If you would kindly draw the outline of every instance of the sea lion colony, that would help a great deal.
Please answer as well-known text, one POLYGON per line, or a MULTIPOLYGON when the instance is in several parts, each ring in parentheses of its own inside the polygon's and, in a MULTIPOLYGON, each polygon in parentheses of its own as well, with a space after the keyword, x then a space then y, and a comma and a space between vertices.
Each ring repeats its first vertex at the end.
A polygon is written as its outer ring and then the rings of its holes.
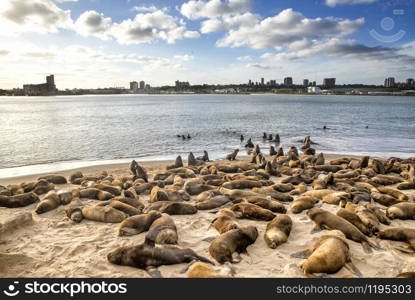
MULTIPOLYGON (((350 250, 349 243, 360 243, 366 252, 371 253, 384 250, 379 245, 379 239, 399 241, 407 245, 395 249, 408 253, 415 253, 415 230, 404 226, 394 227, 391 223, 395 218, 408 223, 415 222, 415 204, 412 197, 404 191, 415 188, 415 158, 404 159, 392 158, 381 160, 365 156, 359 159, 345 157, 327 162, 322 153, 316 155, 310 137, 306 137, 301 148, 301 155, 296 147, 291 147, 285 155, 283 148, 271 148, 270 156, 265 156, 258 145, 251 148, 252 157, 248 160, 237 160, 238 148, 226 157, 230 162, 210 162, 207 153, 197 158, 190 152, 187 167, 180 156, 161 173, 150 174, 134 160, 130 166, 131 175, 118 178, 105 172, 93 176, 75 172, 68 179, 60 175, 41 176, 37 181, 0 187, 0 206, 14 209, 36 203, 35 213, 42 214, 63 205, 69 221, 80 223, 85 219, 99 222, 118 223, 118 234, 123 237, 145 233, 145 242, 137 245, 108 250, 108 261, 114 264, 130 266, 147 270, 152 276, 161 276, 156 267, 163 265, 191 263, 186 269, 188 277, 230 277, 215 271, 215 264, 231 266, 243 259, 240 254, 249 255, 249 246, 255 243, 258 238, 264 239, 268 247, 275 249, 285 243, 290 243, 290 232, 296 225, 288 214, 303 214, 315 223, 315 228, 310 234, 325 229, 330 231, 315 239, 308 249, 291 255, 299 259, 298 265, 307 277, 320 273, 335 273, 345 267, 356 276, 364 276, 353 264, 354 255, 350 250), (202 257, 189 248, 181 247, 173 215, 194 215, 195 219, 199 210, 209 210, 212 214, 211 224, 219 234, 208 240, 210 257, 202 257), (267 224, 265 232, 261 235, 255 226, 243 226, 238 223, 240 219, 256 220, 267 224), (322 209, 321 202, 338 207, 337 215, 322 209), (60 189, 60 185, 70 183, 70 188, 60 189), (150 195, 147 202, 139 198, 143 195, 150 195), (95 201, 95 205, 85 204, 86 199, 95 201)), ((406 272, 404 277, 413 276, 412 272, 406 272)), ((251 139, 246 147, 253 146, 251 139)))

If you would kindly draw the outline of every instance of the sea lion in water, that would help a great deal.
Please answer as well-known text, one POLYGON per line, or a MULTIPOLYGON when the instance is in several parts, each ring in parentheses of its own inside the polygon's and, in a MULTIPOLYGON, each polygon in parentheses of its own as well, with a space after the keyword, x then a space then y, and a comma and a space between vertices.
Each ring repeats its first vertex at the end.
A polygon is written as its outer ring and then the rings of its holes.
POLYGON ((197 208, 193 205, 186 203, 181 202, 165 201, 160 201, 153 203, 148 206, 145 211, 148 212, 154 210, 156 210, 162 213, 166 213, 170 215, 185 215, 196 214, 197 212, 197 208))
POLYGON ((252 226, 245 226, 237 229, 233 229, 227 232, 222 234, 213 240, 208 249, 210 254, 218 263, 223 264, 226 262, 234 263, 232 256, 233 252, 242 253, 246 253, 246 248, 255 242, 258 236, 258 231, 256 227, 252 226))
POLYGON ((368 240, 366 236, 355 226, 346 220, 329 212, 319 208, 314 207, 307 212, 307 214, 312 221, 316 224, 314 231, 319 230, 325 228, 331 230, 338 230, 344 233, 347 238, 359 243, 361 243, 363 248, 365 252, 370 253, 371 251, 370 247, 379 248, 368 240))
POLYGON ((407 202, 402 202, 388 207, 387 212, 387 216, 391 219, 400 219, 404 220, 411 219, 415 219, 415 203, 407 202))
POLYGON ((314 273, 326 273, 330 274, 338 272, 343 266, 345 266, 358 276, 362 276, 361 272, 355 267, 351 260, 349 245, 344 239, 341 233, 334 232, 334 233, 327 234, 322 236, 311 246, 307 250, 292 254, 292 257, 301 258, 307 258, 299 265, 307 277, 314 273))
POLYGON ((219 211, 217 216, 211 223, 220 234, 222 234, 231 230, 239 228, 239 226, 236 220, 236 214, 232 211, 229 209, 223 209, 219 211))
POLYGON ((52 210, 56 208, 61 205, 61 202, 59 197, 55 191, 49 191, 45 196, 38 204, 35 210, 36 214, 41 214, 52 210))
POLYGON ((151 231, 154 236, 155 243, 160 244, 178 244, 178 237, 177 230, 176 226, 172 217, 167 214, 163 213, 160 218, 157 218, 151 225, 149 231, 151 231))
POLYGON ((111 207, 95 206, 90 206, 88 207, 84 207, 82 210, 82 215, 83 215, 85 219, 101 222, 108 223, 119 223, 121 222, 128 217, 128 215, 116 209, 111 207))
POLYGON ((84 206, 80 199, 78 198, 74 199, 73 199, 69 205, 65 208, 65 212, 68 217, 68 218, 77 223, 81 222, 83 219, 83 217, 82 210, 84 206))
POLYGON ((272 221, 267 224, 266 230, 264 235, 264 239, 269 247, 273 249, 286 242, 288 238, 291 231, 292 225, 292 221, 290 217, 281 213, 280 215, 276 216, 272 221))
POLYGON ((156 246, 155 243, 155 236, 158 233, 157 228, 153 228, 146 236, 144 243, 134 246, 129 246, 121 247, 109 253, 107 256, 108 262, 118 265, 129 266, 147 270, 163 265, 171 265, 191 262, 195 260, 204 262, 214 265, 211 261, 197 254, 192 250, 188 248, 182 248, 170 245, 156 246))
POLYGON ((148 231, 153 222, 162 216, 161 212, 155 211, 151 211, 146 214, 138 215, 129 217, 122 221, 119 227, 119 236, 130 236, 139 234, 143 232, 148 231))
POLYGON ((387 239, 397 241, 402 241, 408 243, 415 252, 415 229, 411 228, 388 228, 380 231, 379 230, 378 237, 382 239, 387 239))
POLYGON ((274 219, 275 215, 274 213, 267 209, 265 209, 257 205, 249 203, 238 203, 240 204, 235 204, 229 208, 235 213, 238 218, 244 218, 256 220, 269 221, 273 219, 274 219))
POLYGON ((251 138, 250 137, 247 143, 246 142, 245 148, 254 148, 255 147, 253 143, 251 138))
POLYGON ((134 180, 138 179, 139 178, 143 179, 146 182, 148 182, 148 177, 147 173, 144 168, 139 165, 135 160, 133 160, 130 165, 130 169, 133 175, 134 180))
POLYGON ((39 197, 35 193, 31 192, 27 193, 26 193, 13 196, 8 196, 0 195, 0 207, 15 208, 17 208, 27 206, 36 202, 39 201, 39 197))
POLYGON ((313 208, 315 204, 319 202, 319 199, 311 196, 301 196, 296 199, 291 203, 290 208, 291 212, 295 214, 301 213, 302 211, 313 208))
POLYGON ((271 145, 270 148, 270 156, 274 156, 278 154, 277 153, 274 146, 271 145))
POLYGON ((236 160, 237 154, 238 156, 239 149, 235 149, 232 153, 228 154, 226 157, 227 160, 232 161, 236 160))

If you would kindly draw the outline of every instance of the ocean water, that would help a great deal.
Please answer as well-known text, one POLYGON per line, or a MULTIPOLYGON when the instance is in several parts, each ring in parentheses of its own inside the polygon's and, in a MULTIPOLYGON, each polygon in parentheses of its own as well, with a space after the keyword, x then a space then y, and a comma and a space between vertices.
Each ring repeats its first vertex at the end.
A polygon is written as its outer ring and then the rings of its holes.
POLYGON ((223 157, 231 150, 244 147, 239 140, 241 134, 268 149, 272 143, 262 141, 262 133, 279 133, 283 148, 298 144, 298 140, 309 134, 316 143, 315 149, 326 153, 365 154, 383 157, 395 156, 400 157, 415 156, 415 97, 371 96, 293 95, 113 95, 107 96, 47 97, 0 97, 0 170, 0 176, 15 174, 13 170, 25 170, 17 167, 28 166, 34 171, 37 167, 43 170, 45 164, 58 164, 64 167, 91 164, 104 161, 127 161, 132 158, 141 160, 158 159, 171 159, 182 153, 185 158, 190 150, 199 155, 206 149, 214 160, 223 157), (192 140, 183 140, 175 135, 190 133, 192 140), (325 124, 329 130, 321 130, 325 124))

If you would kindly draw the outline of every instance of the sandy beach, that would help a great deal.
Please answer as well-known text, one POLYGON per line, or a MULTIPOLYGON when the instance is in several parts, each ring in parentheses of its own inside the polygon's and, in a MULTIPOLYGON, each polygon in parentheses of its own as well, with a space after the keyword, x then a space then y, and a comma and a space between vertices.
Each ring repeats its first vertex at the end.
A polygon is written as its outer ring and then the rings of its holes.
MULTIPOLYGON (((10 208, 0 207, 0 277, 150 277, 147 272, 137 268, 114 265, 107 261, 107 253, 121 246, 134 245, 144 242, 145 233, 129 237, 118 237, 118 224, 101 223, 83 219, 82 223, 74 223, 65 215, 65 206, 60 206, 56 209, 40 215, 34 213, 37 203, 21 208, 10 208)), ((253 225, 257 227, 259 235, 255 243, 247 248, 249 256, 242 254, 242 261, 233 265, 236 277, 262 278, 275 277, 305 277, 298 264, 304 260, 291 257, 292 253, 305 249, 320 236, 326 233, 326 229, 311 235, 314 224, 308 217, 305 210, 299 214, 293 214, 289 209, 289 203, 284 203, 293 222, 293 226, 288 241, 275 249, 271 249, 266 245, 263 236, 268 222, 242 219, 237 220, 240 225, 253 225)), ((402 253, 393 246, 404 243, 377 239, 373 237, 384 250, 369 254, 363 251, 361 244, 348 240, 352 261, 365 277, 393 277, 402 272, 415 271, 415 253, 402 253)), ((198 254, 213 260, 208 251, 210 241, 205 241, 220 235, 213 227, 209 226, 218 208, 208 211, 199 211, 194 215, 172 215, 178 230, 179 246, 191 248, 198 254)), ((66 177, 75 171, 80 171, 84 174, 94 174, 105 170, 116 178, 129 174, 128 164, 113 164, 115 165, 95 166, 58 172, 66 177)), ((147 171, 151 179, 155 174, 164 172, 168 161, 139 162, 147 171)), ((186 264, 158 267, 163 277, 186 277, 182 271, 186 264)), ((0 185, 16 184, 26 181, 36 180, 40 174, 31 174, 23 177, 5 178, 0 180, 0 185)), ((389 227, 406 227, 415 229, 415 220, 402 220, 394 219, 389 227)), ((323 203, 320 207, 335 214, 339 206, 323 203)), ((345 268, 328 277, 341 277, 352 274, 345 268)), ((222 274, 228 275, 229 269, 216 263, 215 270, 222 274)), ((59 190, 66 189, 70 190, 78 186, 70 184, 56 185, 59 190)), ((95 205, 98 200, 82 199, 85 205, 95 205)), ((139 195, 141 201, 148 206, 149 195, 139 195)), ((276 184, 288 176, 270 177, 276 184)), ((406 192, 412 202, 415 190, 407 190, 406 192)), ((325 155, 326 161, 338 158, 338 155, 325 155)), ((249 158, 239 158, 237 162, 249 158)), ((381 224, 381 229, 388 227, 381 224)), ((194 196, 190 202, 194 204, 194 196)))

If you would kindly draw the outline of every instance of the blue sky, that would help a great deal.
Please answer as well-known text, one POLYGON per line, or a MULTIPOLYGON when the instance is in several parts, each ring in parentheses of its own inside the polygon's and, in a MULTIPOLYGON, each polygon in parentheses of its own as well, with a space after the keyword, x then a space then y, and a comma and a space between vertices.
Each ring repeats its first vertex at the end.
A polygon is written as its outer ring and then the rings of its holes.
POLYGON ((0 61, 2 68, 0 75, 0 88, 18 87, 26 83, 42 82, 46 74, 55 73, 58 88, 77 88, 119 86, 127 86, 130 80, 143 80, 155 86, 168 84, 172 85, 176 79, 189 81, 193 84, 206 83, 242 83, 263 77, 281 82, 285 76, 292 76, 297 84, 306 78, 320 82, 326 77, 336 77, 338 83, 355 83, 382 84, 384 77, 393 76, 399 81, 415 77, 415 0, 272 0, 195 0, 177 1, 159 0, 153 1, 127 0, 0 0, 0 61))

